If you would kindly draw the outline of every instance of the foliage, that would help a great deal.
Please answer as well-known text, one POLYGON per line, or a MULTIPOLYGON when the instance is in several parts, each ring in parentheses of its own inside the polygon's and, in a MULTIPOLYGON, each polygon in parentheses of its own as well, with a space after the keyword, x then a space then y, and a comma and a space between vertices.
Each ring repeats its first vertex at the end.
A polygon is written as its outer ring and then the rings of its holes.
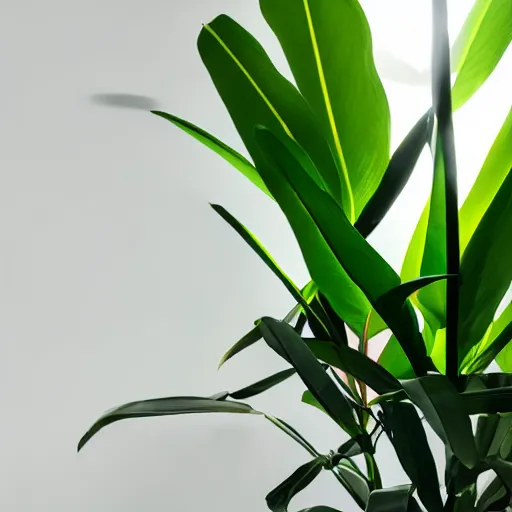
MULTIPOLYGON (((267 506, 274 512, 286 511, 291 500, 324 470, 331 472, 360 508, 369 512, 402 511, 498 511, 510 505, 512 493, 512 373, 512 304, 502 304, 512 280, 512 108, 506 119, 465 202, 459 210, 452 113, 470 99, 495 68, 512 39, 512 5, 510 0, 477 0, 450 52, 446 0, 433 0, 432 105, 389 158, 390 118, 386 96, 374 64, 370 28, 358 0, 260 0, 261 13, 281 44, 296 83, 281 75, 256 39, 227 15, 219 16, 202 28, 197 45, 202 59, 246 147, 252 162, 206 131, 171 114, 154 111, 224 158, 279 205, 295 234, 312 280, 301 288, 294 283, 252 233, 220 205, 211 206, 236 231, 286 287, 296 304, 283 321, 263 316, 222 358, 221 365, 249 346, 262 340, 286 362, 288 368, 245 388, 208 397, 174 397, 133 402, 111 410, 101 417, 81 439, 79 449, 106 425, 127 418, 209 412, 244 413, 262 416, 297 442, 312 457, 267 495, 267 506), (366 240, 402 192, 426 144, 431 148, 433 163, 432 193, 410 242, 400 277, 366 240), (326 412, 348 436, 338 450, 322 455, 289 424, 240 402, 280 384, 296 373, 307 388, 301 400, 326 412), (388 436, 410 482, 398 487, 384 488, 374 456, 381 433, 388 436), (424 429, 430 428, 446 446, 444 485, 440 485, 437 468, 424 429), (367 356, 370 339, 383 330, 390 331, 389 342, 377 362, 367 356), (477 488, 477 478, 488 470, 493 476, 483 489, 477 488), (485 373, 494 360, 505 373, 485 373), (362 471, 354 458, 362 454, 367 470, 362 471), (302 334, 307 324, 314 337, 302 334), (368 401, 368 387, 377 395, 368 401), (452 88, 451 69, 457 74, 452 88), (348 344, 355 336, 357 347, 348 344)), ((327 506, 314 506, 306 511, 337 512, 327 506)))

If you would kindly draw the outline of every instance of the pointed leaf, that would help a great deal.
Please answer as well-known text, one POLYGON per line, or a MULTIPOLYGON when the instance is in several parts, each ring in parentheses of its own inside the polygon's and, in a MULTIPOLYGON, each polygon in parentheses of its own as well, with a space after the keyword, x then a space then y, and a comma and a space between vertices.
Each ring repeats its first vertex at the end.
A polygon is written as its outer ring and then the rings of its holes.
POLYGON ((365 239, 382 220, 402 191, 409 179, 426 144, 431 138, 433 124, 432 113, 430 109, 418 121, 395 151, 379 184, 377 189, 364 208, 354 225, 365 239))
POLYGON ((338 424, 351 435, 356 435, 360 432, 360 428, 356 423, 353 410, 348 400, 339 390, 301 338, 288 324, 266 317, 262 321, 261 330, 266 343, 279 354, 284 355, 296 370, 299 376, 321 405, 338 424))
POLYGON ((409 505, 412 498, 413 488, 409 485, 404 485, 383 489, 374 490, 370 495, 369 502, 364 512, 406 512, 410 511, 409 505))
POLYGON ((457 78, 453 87, 453 106, 455 110, 463 105, 480 87, 488 78, 497 65, 512 39, 512 8, 509 0, 476 0, 453 46, 453 55, 454 59, 453 68, 457 73, 457 78))
POLYGON ((268 390, 283 382, 295 374, 296 372, 294 368, 290 368, 279 372, 257 382, 234 392, 230 392, 229 395, 236 400, 243 400, 255 396, 268 390))
POLYGON ((421 421, 414 405, 406 402, 384 402, 380 404, 384 413, 384 424, 391 434, 391 440, 401 464, 413 484, 417 488, 418 496, 429 512, 440 512, 444 508, 440 493, 436 465, 421 421))
POLYGON ((503 297, 507 291, 512 280, 512 226, 512 172, 510 172, 500 188, 473 235, 463 256, 461 264, 461 275, 459 333, 458 341, 460 358, 461 362, 471 348, 476 345, 486 332, 503 297))
POLYGON ((299 89, 320 120, 322 130, 328 137, 340 171, 345 210, 349 219, 354 222, 365 205, 377 188, 388 163, 390 130, 389 109, 384 91, 374 65, 370 30, 364 13, 357 0, 340 1, 336 0, 260 0, 261 10, 266 20, 278 38, 283 49, 299 89))
POLYGON ((248 32, 228 16, 221 15, 205 26, 199 35, 198 42, 199 53, 257 169, 264 165, 254 139, 254 127, 259 124, 263 124, 287 137, 297 140, 305 149, 315 163, 321 175, 317 174, 313 177, 323 184, 337 199, 341 201, 341 187, 335 162, 327 140, 322 133, 321 127, 306 101, 295 87, 279 73, 257 40, 248 32))
POLYGON ((412 401, 421 409, 432 428, 445 444, 463 464, 469 468, 475 467, 478 457, 470 419, 464 403, 454 387, 444 375, 430 375, 422 378, 402 381, 402 385, 412 401))
POLYGON ((267 189, 254 166, 247 159, 230 147, 204 130, 181 118, 161 111, 152 111, 152 113, 169 121, 190 135, 223 158, 228 162, 265 193, 270 196, 270 194, 267 189))
POLYGON ((238 353, 252 345, 261 339, 262 337, 259 326, 259 320, 256 325, 227 351, 223 356, 220 361, 218 367, 219 368, 227 361, 238 353))
MULTIPOLYGON (((332 276, 322 282, 314 276, 322 267, 324 276, 327 269, 324 262, 331 262, 334 257, 352 280, 358 285, 373 306, 397 337, 417 373, 421 375, 429 368, 424 344, 418 329, 416 316, 410 304, 397 309, 386 308, 378 310, 377 298, 401 283, 399 277, 387 263, 365 240, 350 223, 340 206, 328 195, 315 185, 303 167, 305 161, 300 147, 285 139, 280 139, 265 129, 258 129, 257 134, 260 145, 269 162, 273 162, 274 167, 265 169, 262 177, 286 215, 297 237, 313 279, 335 307, 334 301, 340 297, 346 298, 347 294, 344 288, 334 288, 332 276), (314 246, 311 242, 312 234, 318 243, 318 251, 311 252, 314 246)), ((343 313, 339 311, 340 316, 345 320, 343 313)))
POLYGON ((81 439, 78 445, 79 452, 83 447, 95 434, 108 425, 115 422, 126 419, 186 414, 199 413, 244 413, 261 414, 248 405, 243 403, 228 401, 219 401, 211 398, 191 397, 176 397, 153 399, 128 403, 110 410, 100 417, 81 439))
POLYGON ((301 466, 288 478, 266 496, 267 507, 273 512, 287 512, 288 505, 293 497, 305 488, 319 475, 323 468, 325 461, 325 457, 318 457, 301 466))
POLYGON ((362 381, 379 394, 393 392, 401 389, 400 383, 382 367, 363 354, 347 346, 337 346, 332 343, 320 341, 313 339, 304 339, 304 340, 317 359, 321 360, 328 364, 348 373, 358 380, 362 381))
POLYGON ((369 499, 370 491, 368 484, 364 477, 356 472, 353 468, 344 463, 347 461, 341 461, 341 463, 333 469, 333 472, 337 478, 347 490, 351 496, 361 508, 365 507, 369 499))

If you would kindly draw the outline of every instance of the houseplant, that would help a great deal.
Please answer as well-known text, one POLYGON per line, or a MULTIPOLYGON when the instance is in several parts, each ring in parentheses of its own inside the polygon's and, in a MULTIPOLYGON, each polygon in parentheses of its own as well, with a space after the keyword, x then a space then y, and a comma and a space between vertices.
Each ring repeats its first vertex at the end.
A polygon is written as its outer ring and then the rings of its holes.
MULTIPOLYGON (((260 0, 261 12, 280 41, 297 86, 279 74, 258 42, 231 18, 222 15, 203 27, 198 40, 199 53, 252 159, 252 163, 213 136, 186 121, 164 112, 156 112, 218 153, 278 203, 295 234, 312 279, 302 289, 295 285, 257 240, 241 223, 219 205, 212 205, 281 280, 297 304, 283 320, 264 317, 223 356, 222 363, 261 339, 288 363, 290 368, 235 392, 224 392, 208 397, 174 397, 141 401, 120 406, 103 415, 80 440, 79 450, 103 427, 120 419, 204 412, 225 412, 261 415, 301 445, 312 458, 266 496, 269 509, 279 512, 324 469, 331 472, 363 511, 480 511, 503 510, 510 504, 512 493, 512 381, 511 372, 512 304, 501 304, 512 279, 512 109, 508 115, 465 202, 459 210, 452 119, 452 111, 463 106, 493 71, 512 38, 512 5, 509 0, 477 0, 450 52, 448 37, 446 0, 433 0, 432 104, 389 159, 389 108, 374 64, 369 26, 357 0, 260 0), (411 240, 400 277, 366 240, 402 191, 426 143, 430 146, 433 159, 432 193, 411 240), (321 454, 287 422, 255 410, 242 401, 276 386, 296 373, 307 387, 301 400, 325 411, 349 437, 346 442, 328 454, 321 454), (385 489, 374 455, 381 435, 388 436, 411 483, 385 489), (431 428, 446 446, 445 491, 441 492, 435 463, 424 429, 431 428), (368 342, 384 329, 393 333, 377 362, 367 356, 368 342), (493 476, 484 489, 477 491, 477 478, 488 470, 493 476), (499 363, 504 373, 484 373, 494 359, 499 363), (367 467, 362 471, 355 458, 361 457, 367 467), (356 335, 357 349, 347 340, 356 335), (457 74, 452 87, 450 69, 457 74), (368 387, 377 395, 369 400, 368 387), (303 334, 307 325, 313 336, 303 334)), ((325 512, 334 510, 320 505, 307 510, 325 512)))

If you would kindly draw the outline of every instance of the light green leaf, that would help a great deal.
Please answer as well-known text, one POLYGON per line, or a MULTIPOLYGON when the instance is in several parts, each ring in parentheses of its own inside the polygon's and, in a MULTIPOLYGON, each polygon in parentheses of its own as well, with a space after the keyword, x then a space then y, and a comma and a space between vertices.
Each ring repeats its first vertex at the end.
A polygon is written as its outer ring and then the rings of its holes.
POLYGON ((269 493, 266 497, 267 507, 273 512, 287 512, 289 503, 293 497, 305 488, 319 475, 323 468, 325 461, 325 457, 318 457, 301 466, 283 482, 269 493))
POLYGON ((467 247, 462 259, 460 272, 462 284, 460 291, 458 347, 459 351, 459 358, 461 362, 468 353, 483 337, 492 321, 496 311, 512 280, 512 204, 512 172, 510 172, 497 193, 474 233, 467 247))
POLYGON ((377 188, 385 171, 389 158, 390 123, 388 103, 374 64, 370 29, 362 8, 357 0, 260 0, 261 10, 266 20, 278 38, 283 49, 299 89, 320 120, 322 130, 328 138, 337 161, 343 194, 343 204, 348 217, 353 223, 377 188))
POLYGON ((238 413, 261 414, 248 405, 243 403, 209 398, 195 397, 170 397, 132 402, 115 408, 107 412, 99 418, 81 439, 78 445, 79 452, 87 442, 97 433, 103 428, 112 423, 126 419, 198 413, 238 413))
POLYGON ((176 116, 160 111, 152 111, 152 113, 167 120, 187 133, 223 158, 232 165, 261 190, 265 193, 270 196, 270 194, 267 189, 254 166, 244 157, 236 151, 209 133, 187 121, 176 116))
POLYGON ((279 73, 257 40, 248 32, 228 16, 222 15, 203 27, 198 39, 198 47, 200 55, 257 169, 264 165, 254 139, 254 126, 262 124, 283 135, 297 141, 314 161, 319 172, 313 178, 322 183, 337 199, 341 201, 341 189, 336 164, 328 143, 314 114, 306 101, 295 87, 279 73))
MULTIPOLYGON (((430 366, 412 306, 408 303, 403 307, 397 308, 387 304, 382 309, 376 301, 379 297, 400 284, 400 278, 389 265, 367 242, 350 223, 340 206, 327 194, 315 185, 303 167, 306 163, 302 149, 290 140, 280 139, 265 129, 258 129, 257 134, 262 150, 273 166, 266 168, 262 176, 266 184, 287 217, 294 231, 313 279, 334 306, 341 297, 345 300, 351 289, 333 287, 332 272, 329 279, 324 278, 328 270, 327 265, 333 258, 349 277, 367 297, 369 301, 397 337, 418 375, 424 374, 430 366)), ((340 317, 350 323, 340 308, 340 317)), ((369 308, 362 325, 368 316, 369 308)))
POLYGON ((416 404, 423 412, 431 427, 445 444, 462 463, 469 468, 475 467, 478 457, 470 419, 465 406, 456 390, 447 378, 442 375, 430 375, 422 378, 402 381, 402 385, 412 402, 416 404))
POLYGON ((452 94, 454 110, 459 108, 473 95, 488 78, 500 60, 512 39, 512 7, 509 0, 476 0, 473 7, 462 28, 453 46, 453 68, 457 75, 452 94))

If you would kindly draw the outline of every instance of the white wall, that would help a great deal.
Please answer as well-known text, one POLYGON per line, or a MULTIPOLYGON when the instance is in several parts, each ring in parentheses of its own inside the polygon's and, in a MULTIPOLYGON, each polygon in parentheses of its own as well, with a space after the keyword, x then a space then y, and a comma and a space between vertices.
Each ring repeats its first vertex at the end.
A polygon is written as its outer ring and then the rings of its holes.
MULTIPOLYGON (((278 209, 219 158, 170 125, 142 110, 107 107, 92 96, 110 92, 152 97, 158 107, 190 119, 240 149, 240 143, 197 55, 194 42, 201 25, 222 11, 230 14, 255 33, 283 64, 275 42, 259 15, 256 0, 153 0, 146 2, 131 0, 1 0, 0 27, 0 387, 2 399, 0 430, 0 509, 18 512, 85 512, 191 510, 264 511, 264 495, 308 457, 288 439, 259 417, 195 416, 118 423, 104 430, 77 456, 75 446, 83 431, 107 408, 130 400, 177 394, 202 395, 247 384, 284 366, 275 355, 260 344, 216 372, 217 359, 261 314, 281 316, 292 304, 282 287, 235 234, 209 208, 208 201, 221 203, 256 232, 288 272, 301 284, 307 277, 297 247, 278 209)), ((510 102, 510 54, 494 78, 457 119, 462 190, 476 172, 510 102)), ((428 66, 429 2, 366 0, 378 51, 388 50, 422 68, 428 66)), ((287 419, 323 450, 337 447, 342 437, 333 425, 318 412, 300 404, 301 382, 294 380, 253 401, 254 405, 287 419)), ((428 191, 428 158, 385 224, 402 223, 390 233, 382 229, 372 240, 397 267, 408 236, 428 191)), ((387 82, 394 123, 393 139, 395 146, 428 104, 429 89, 387 82)), ((354 506, 327 473, 296 500, 296 507, 324 503, 354 511, 354 506)), ((404 476, 386 449, 381 457, 387 469, 386 483, 399 483, 404 476)), ((453 1, 455 27, 459 25, 471 2, 453 1)))

